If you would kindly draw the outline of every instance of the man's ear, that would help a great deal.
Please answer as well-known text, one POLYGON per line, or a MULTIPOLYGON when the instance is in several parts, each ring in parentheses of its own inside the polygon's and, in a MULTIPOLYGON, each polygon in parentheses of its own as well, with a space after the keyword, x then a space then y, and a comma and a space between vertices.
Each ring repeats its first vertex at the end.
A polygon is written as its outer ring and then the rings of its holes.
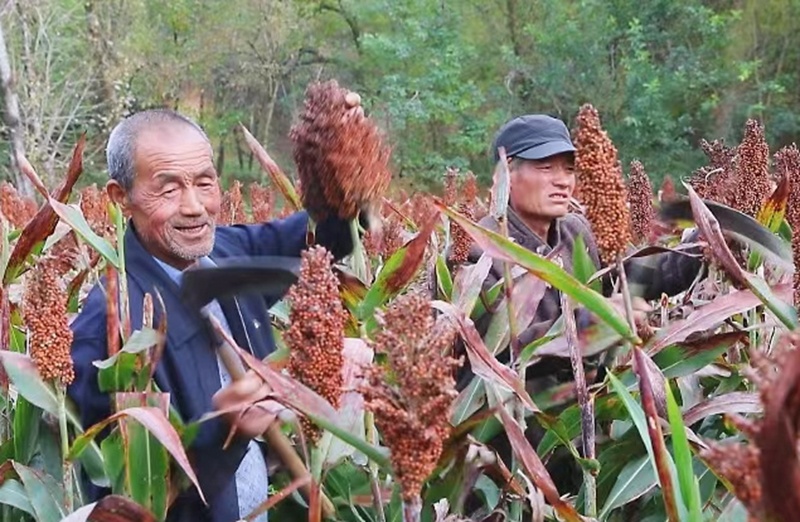
POLYGON ((127 193, 117 181, 113 179, 108 181, 105 188, 108 195, 112 202, 116 203, 125 211, 129 205, 129 201, 127 193))

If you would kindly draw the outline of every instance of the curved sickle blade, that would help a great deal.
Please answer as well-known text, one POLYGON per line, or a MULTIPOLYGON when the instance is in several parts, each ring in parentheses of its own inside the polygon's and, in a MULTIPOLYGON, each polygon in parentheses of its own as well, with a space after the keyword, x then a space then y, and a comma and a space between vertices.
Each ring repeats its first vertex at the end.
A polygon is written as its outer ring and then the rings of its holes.
MULTIPOLYGON (((702 200, 718 221, 724 233, 733 239, 744 243, 785 270, 791 271, 793 267, 792 253, 789 245, 778 236, 751 217, 722 204, 707 200, 702 200)), ((663 204, 659 213, 662 220, 667 221, 692 221, 690 226, 694 226, 692 210, 689 201, 681 199, 677 201, 663 204)))
POLYGON ((181 291, 182 297, 188 305, 200 309, 214 299, 243 294, 257 294, 280 299, 299 278, 300 257, 255 257, 228 258, 216 261, 217 266, 204 266, 190 269, 185 271, 182 278, 181 291))

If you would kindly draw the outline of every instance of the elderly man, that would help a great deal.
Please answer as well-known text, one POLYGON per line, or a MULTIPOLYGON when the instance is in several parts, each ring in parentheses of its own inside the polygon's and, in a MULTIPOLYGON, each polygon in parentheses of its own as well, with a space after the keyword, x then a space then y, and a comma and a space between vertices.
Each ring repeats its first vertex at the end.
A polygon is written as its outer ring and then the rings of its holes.
MULTIPOLYGON (((195 420, 205 413, 237 403, 259 387, 253 377, 229 386, 230 376, 217 357, 213 340, 200 315, 183 304, 178 293, 182 271, 197 263, 213 265, 215 260, 232 256, 298 256, 306 246, 307 213, 301 211, 283 220, 263 224, 215 227, 215 218, 220 210, 221 192, 208 138, 198 125, 177 113, 167 110, 152 110, 133 115, 118 124, 110 136, 107 148, 109 176, 107 191, 111 199, 120 205, 130 218, 124 241, 132 329, 142 328, 143 296, 159 294, 165 303, 168 326, 163 357, 155 371, 155 380, 161 390, 170 393, 172 403, 185 421, 195 420)), ((203 505, 195 488, 183 492, 170 507, 168 520, 229 522, 245 516, 266 499, 268 480, 263 448, 250 437, 266 429, 267 415, 250 412, 234 442, 224 451, 222 447, 229 430, 229 418, 205 422, 188 452, 209 506, 203 505)), ((67 392, 80 407, 83 423, 88 427, 111 414, 109 395, 99 390, 95 362, 106 358, 106 297, 100 284, 90 292, 79 316, 73 322, 74 341, 71 349, 77 377, 67 392)), ((256 357, 263 358, 274 349, 267 306, 264 296, 242 296, 212 302, 208 309, 243 347, 248 347, 256 357)), ((317 224, 317 240, 340 259, 353 249, 347 223, 333 218, 317 224)), ((90 496, 103 494, 95 487, 90 496)))

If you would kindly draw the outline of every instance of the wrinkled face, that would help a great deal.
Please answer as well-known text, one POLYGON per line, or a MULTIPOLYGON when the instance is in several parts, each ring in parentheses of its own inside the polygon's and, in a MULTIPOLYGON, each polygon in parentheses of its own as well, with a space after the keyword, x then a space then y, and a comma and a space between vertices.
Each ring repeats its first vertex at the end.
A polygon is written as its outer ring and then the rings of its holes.
POLYGON ((210 144, 197 130, 186 124, 171 123, 143 131, 138 137, 134 149, 135 178, 132 188, 126 193, 114 182, 109 182, 109 193, 114 201, 119 201, 129 214, 144 246, 153 255, 176 268, 184 269, 197 259, 210 254, 214 244, 215 219, 220 209, 221 196, 210 144))
POLYGON ((549 223, 552 219, 564 216, 568 213, 569 200, 575 188, 576 181, 573 155, 569 152, 538 160, 516 159, 511 162, 510 179, 511 183, 510 204, 524 219, 535 220, 549 223))

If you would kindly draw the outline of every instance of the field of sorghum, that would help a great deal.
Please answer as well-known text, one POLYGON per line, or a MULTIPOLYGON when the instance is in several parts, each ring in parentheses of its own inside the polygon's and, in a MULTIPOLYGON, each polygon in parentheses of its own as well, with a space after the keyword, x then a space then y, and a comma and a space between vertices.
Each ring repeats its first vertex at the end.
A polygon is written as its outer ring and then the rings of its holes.
MULTIPOLYGON (((444 172, 443 197, 404 193, 389 186, 388 151, 368 117, 343 118, 342 90, 330 83, 310 87, 304 113, 292 132, 299 181, 294 185, 245 129, 242 134, 266 173, 265 182, 244 187, 235 180, 226 193, 218 225, 275 220, 303 206, 318 220, 333 212, 351 220, 368 207, 373 221, 354 253, 339 264, 320 246, 304 252, 298 281, 273 311, 279 350, 264 362, 241 356, 271 387, 273 398, 287 409, 276 419, 295 459, 274 468, 268 509, 275 520, 605 520, 789 520, 800 511, 800 463, 797 456, 800 372, 796 311, 800 278, 792 277, 800 246, 790 233, 800 225, 800 153, 794 145, 770 155, 761 124, 748 120, 741 144, 703 143, 709 165, 686 177, 686 192, 667 181, 655 197, 643 164, 633 162, 626 182, 616 152, 593 106, 581 107, 575 129, 579 183, 574 207, 591 221, 612 285, 630 299, 622 262, 674 249, 701 257, 706 268, 688 291, 656 301, 645 325, 619 313, 601 294, 586 252, 577 248, 569 275, 557 260, 541 257, 476 224, 486 214, 505 220, 509 172, 498 165, 491 191, 480 191, 471 173, 444 172), (521 347, 515 338, 531 321, 544 283, 561 290, 563 307, 590 309, 597 321, 578 333, 572 320, 558 321, 543 338, 521 347), (527 372, 556 357, 573 375, 544 390, 526 388, 527 372), (492 258, 505 262, 513 283, 482 287, 492 258), (474 244, 484 252, 477 264, 465 263, 474 244), (488 330, 480 333, 474 324, 491 313, 488 330), (469 379, 458 369, 469 362, 469 379)), ((8 183, 0 187, 2 219, 0 329, 3 369, 0 379, 0 499, 3 520, 161 520, 175 492, 196 482, 186 451, 199 420, 180 419, 151 382, 165 323, 149 309, 143 329, 132 331, 123 298, 126 287, 120 245, 125 219, 97 187, 72 190, 81 173, 81 142, 62 185, 50 191, 38 183, 43 205, 21 198, 8 183), (72 377, 69 324, 89 287, 104 276, 109 297, 109 358, 102 363, 101 383, 116 398, 117 412, 101 426, 81 426, 64 392, 72 377), (79 468, 115 493, 95 505, 87 505, 77 485, 79 468), (107 425, 111 433, 101 441, 94 437, 107 425)), ((28 177, 38 179, 25 161, 28 177)))

